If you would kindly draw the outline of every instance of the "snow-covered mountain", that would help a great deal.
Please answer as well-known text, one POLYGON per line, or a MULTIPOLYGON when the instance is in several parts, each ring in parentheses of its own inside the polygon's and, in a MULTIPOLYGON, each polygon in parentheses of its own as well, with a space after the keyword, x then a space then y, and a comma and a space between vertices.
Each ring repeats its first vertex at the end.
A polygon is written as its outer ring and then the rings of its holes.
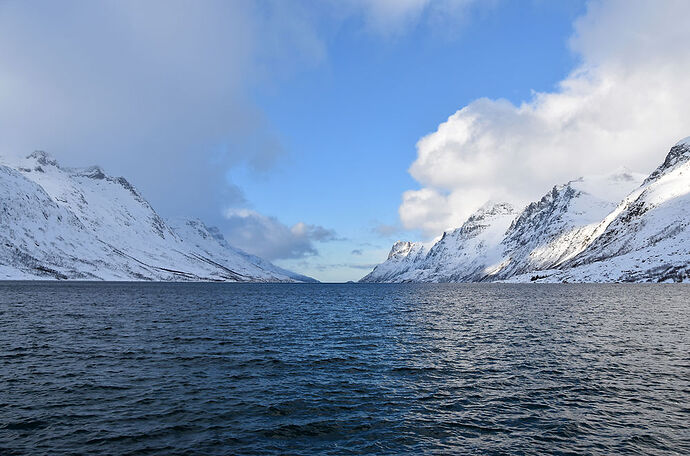
POLYGON ((513 222, 502 240, 504 260, 492 271, 486 279, 495 280, 506 279, 516 275, 557 267, 577 254, 588 245, 599 222, 611 212, 626 194, 642 183, 644 175, 622 170, 606 176, 594 176, 579 179, 555 187, 538 201, 529 204, 513 222))
POLYGON ((685 138, 673 147, 662 164, 636 189, 624 198, 617 207, 598 224, 589 244, 557 271, 550 271, 546 280, 557 281, 690 281, 690 233, 688 229, 690 222, 690 138, 685 138))
POLYGON ((375 269, 361 280, 363 282, 392 282, 401 281, 399 278, 403 276, 409 271, 416 272, 421 261, 426 257, 427 251, 422 243, 415 243, 402 241, 398 241, 393 246, 386 261, 376 266, 375 269))
POLYGON ((500 260, 502 251, 500 245, 503 235, 515 217, 516 213, 512 205, 503 202, 497 203, 490 202, 484 205, 476 212, 459 228, 446 233, 427 251, 418 244, 403 243, 399 242, 395 244, 387 261, 378 266, 361 280, 367 282, 463 282, 480 280, 485 274, 485 269, 500 260), (408 249, 415 255, 408 254, 399 259, 400 246, 412 246, 408 249))
POLYGON ((315 280, 285 270, 230 246, 217 229, 207 227, 199 220, 179 220, 169 223, 162 219, 138 191, 125 178, 108 176, 100 167, 78 169, 62 168, 47 153, 38 151, 22 160, 0 163, 0 279, 153 280, 191 280, 289 282, 315 280))
MULTIPOLYGON (((377 267, 361 281, 399 282, 404 281, 435 282, 504 281, 593 282, 628 281, 688 281, 690 272, 690 233, 687 229, 690 218, 690 137, 672 147, 663 164, 648 177, 622 170, 609 175, 582 178, 555 187, 538 201, 531 203, 521 212, 513 215, 506 229, 500 233, 500 241, 485 242, 482 249, 475 249, 476 241, 455 235, 447 242, 448 234, 430 248, 425 256, 416 260, 414 266, 397 271, 389 259, 377 267), (434 256, 433 251, 444 252, 434 256), (377 271, 386 271, 385 277, 377 271)), ((468 219, 464 226, 483 212, 484 208, 468 219)), ((501 230, 499 222, 492 229, 501 230)))

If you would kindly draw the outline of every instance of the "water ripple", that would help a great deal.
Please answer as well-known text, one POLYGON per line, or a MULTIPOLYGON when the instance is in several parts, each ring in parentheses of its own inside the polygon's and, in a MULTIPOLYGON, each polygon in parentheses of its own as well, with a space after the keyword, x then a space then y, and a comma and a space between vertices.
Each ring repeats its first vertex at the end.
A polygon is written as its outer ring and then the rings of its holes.
POLYGON ((0 283, 0 455, 132 454, 163 455, 402 454, 690 454, 690 287, 659 285, 340 285, 31 283, 0 283))

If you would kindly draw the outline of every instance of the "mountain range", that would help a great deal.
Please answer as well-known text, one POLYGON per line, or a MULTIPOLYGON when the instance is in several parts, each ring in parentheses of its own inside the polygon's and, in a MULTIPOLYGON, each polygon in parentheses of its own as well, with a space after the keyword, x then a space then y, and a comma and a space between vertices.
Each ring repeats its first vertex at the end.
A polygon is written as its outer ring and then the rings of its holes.
POLYGON ((661 165, 648 177, 622 169, 608 175, 581 178, 554 187, 541 198, 520 210, 508 202, 488 202, 468 218, 459 228, 446 232, 429 247, 421 243, 396 242, 387 259, 360 281, 365 282, 680 282, 690 280, 690 138, 685 138, 672 147, 661 165))
POLYGON ((38 151, 25 158, 10 162, 3 158, 0 164, 0 279, 143 280, 172 281, 285 282, 315 282, 314 279, 288 271, 231 246, 217 228, 206 226, 202 221, 194 219, 164 220, 126 178, 109 176, 98 166, 86 168, 64 168, 46 152, 38 151))

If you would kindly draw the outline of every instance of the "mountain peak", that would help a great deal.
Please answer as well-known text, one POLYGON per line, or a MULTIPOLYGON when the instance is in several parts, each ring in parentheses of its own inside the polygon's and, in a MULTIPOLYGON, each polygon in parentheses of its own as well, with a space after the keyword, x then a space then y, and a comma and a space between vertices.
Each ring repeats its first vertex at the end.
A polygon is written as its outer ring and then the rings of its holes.
POLYGON ((682 139, 675 144, 675 146, 690 145, 690 136, 683 139, 682 139))
POLYGON ((103 169, 99 166, 92 166, 79 170, 77 174, 80 176, 98 180, 103 179, 107 177, 103 169))
POLYGON ((42 150, 36 150, 26 157, 28 159, 32 159, 36 161, 39 165, 59 167, 58 163, 53 156, 46 152, 42 150))
POLYGON ((502 215, 510 215, 515 213, 516 211, 513 205, 506 202, 489 200, 478 209, 469 219, 474 219, 485 218, 489 216, 502 215))
POLYGON ((646 184, 657 179, 671 169, 677 166, 685 163, 690 160, 690 136, 678 142, 671 148, 664 161, 643 183, 646 184))
POLYGON ((413 247, 414 243, 407 241, 396 241, 393 245, 389 254, 388 257, 389 260, 395 258, 404 258, 409 254, 413 247))

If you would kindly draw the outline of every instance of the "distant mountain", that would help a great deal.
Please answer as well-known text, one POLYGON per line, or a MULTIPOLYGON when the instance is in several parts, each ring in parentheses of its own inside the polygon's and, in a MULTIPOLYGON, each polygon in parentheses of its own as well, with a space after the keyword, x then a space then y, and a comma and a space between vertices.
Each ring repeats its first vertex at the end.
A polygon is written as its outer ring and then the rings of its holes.
POLYGON ((100 167, 77 169, 63 168, 45 152, 38 151, 17 162, 0 164, 0 279, 145 280, 178 281, 283 282, 312 282, 316 280, 280 268, 266 261, 230 246, 217 229, 208 227, 198 220, 177 220, 166 223, 146 200, 125 178, 108 176, 100 167))
POLYGON ((486 206, 469 218, 462 227, 444 235, 423 255, 417 257, 402 268, 389 258, 361 280, 367 282, 465 282, 488 281, 541 282, 688 281, 690 276, 690 233, 687 229, 690 222, 690 137, 672 147, 663 164, 645 179, 643 175, 621 170, 610 175, 581 178, 555 187, 538 201, 531 203, 520 212, 502 211, 503 217, 485 217, 486 206), (472 233, 473 220, 479 220, 475 236, 461 233, 472 233))
POLYGON ((396 242, 387 261, 379 265, 368 275, 361 280, 367 282, 463 282, 480 280, 485 274, 484 270, 490 265, 500 259, 501 252, 499 246, 503 234, 515 216, 515 209, 509 203, 487 203, 474 214, 459 228, 445 234, 428 251, 420 244, 396 242))
POLYGON ((386 261, 377 266, 372 272, 359 281, 364 282, 392 282, 401 281, 397 279, 403 276, 410 271, 414 273, 418 271, 419 266, 426 256, 427 252, 425 248, 421 243, 417 243, 398 241, 393 246, 386 261))

